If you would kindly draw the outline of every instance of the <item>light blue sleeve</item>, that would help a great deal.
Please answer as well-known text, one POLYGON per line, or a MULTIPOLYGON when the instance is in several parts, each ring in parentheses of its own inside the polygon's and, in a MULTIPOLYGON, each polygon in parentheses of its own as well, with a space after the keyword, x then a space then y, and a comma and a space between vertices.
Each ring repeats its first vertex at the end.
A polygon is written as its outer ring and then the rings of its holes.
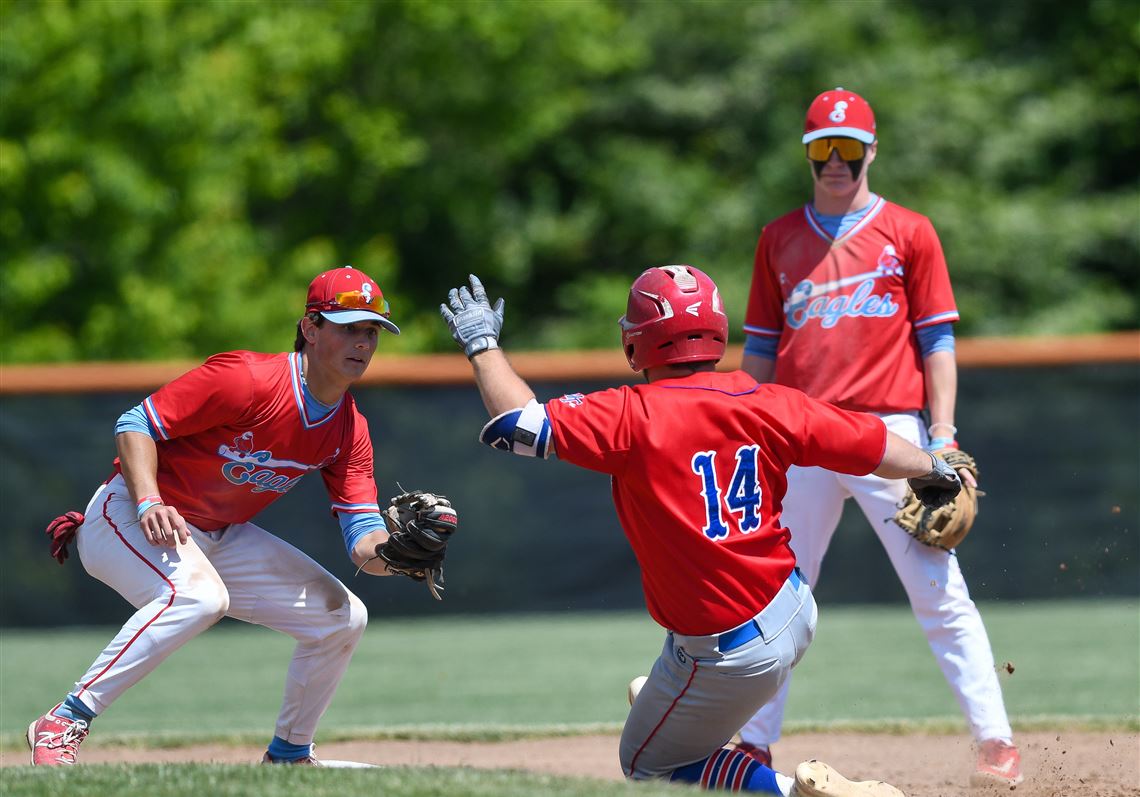
POLYGON ((773 360, 777 358, 777 351, 779 343, 779 337, 762 336, 747 334, 744 345, 744 353, 754 355, 773 360))
POLYGON ((148 435, 157 441, 161 438, 147 416, 141 402, 140 404, 128 410, 121 415, 116 423, 115 430, 116 435, 126 431, 136 432, 148 435))
POLYGON ((945 322, 916 330, 916 335, 922 358, 925 358, 936 352, 943 351, 955 352, 955 341, 952 322, 945 322))
POLYGON ((352 513, 338 512, 337 515, 345 541, 346 549, 350 556, 355 545, 362 537, 371 532, 380 529, 387 530, 386 523, 382 515, 378 512, 352 513))

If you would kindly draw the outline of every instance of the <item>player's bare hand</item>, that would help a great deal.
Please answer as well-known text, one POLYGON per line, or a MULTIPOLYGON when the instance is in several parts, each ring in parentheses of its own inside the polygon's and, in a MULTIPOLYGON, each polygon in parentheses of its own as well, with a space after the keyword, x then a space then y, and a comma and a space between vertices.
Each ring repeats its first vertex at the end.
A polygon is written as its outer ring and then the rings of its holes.
POLYGON ((957 472, 963 484, 971 488, 976 489, 978 485, 974 475, 967 469, 958 469, 957 472))
POLYGON ((152 545, 162 547, 175 547, 179 544, 185 544, 191 537, 185 521, 175 508, 164 504, 160 504, 147 509, 140 519, 140 523, 145 538, 152 545))

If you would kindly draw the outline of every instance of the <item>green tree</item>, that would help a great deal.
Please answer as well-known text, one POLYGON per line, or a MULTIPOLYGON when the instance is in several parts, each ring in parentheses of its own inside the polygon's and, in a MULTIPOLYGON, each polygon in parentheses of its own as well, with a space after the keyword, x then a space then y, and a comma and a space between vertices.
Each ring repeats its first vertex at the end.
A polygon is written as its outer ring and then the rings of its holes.
POLYGON ((1129 2, 863 2, 589 0, 242 2, 223 0, 112 0, 81 2, 0 0, 0 359, 5 362, 190 357, 235 347, 287 349, 307 282, 319 270, 351 262, 378 279, 405 334, 384 344, 387 350, 451 350, 435 310, 446 289, 474 271, 507 297, 512 347, 611 346, 629 281, 647 265, 689 261, 713 272, 724 289, 736 331, 742 319, 755 239, 763 223, 807 201, 811 182, 798 136, 806 103, 822 89, 843 84, 869 98, 879 116, 881 148, 873 173, 874 190, 931 216, 944 241, 963 315, 962 333, 1089 331, 1139 327, 1138 21, 1129 2))

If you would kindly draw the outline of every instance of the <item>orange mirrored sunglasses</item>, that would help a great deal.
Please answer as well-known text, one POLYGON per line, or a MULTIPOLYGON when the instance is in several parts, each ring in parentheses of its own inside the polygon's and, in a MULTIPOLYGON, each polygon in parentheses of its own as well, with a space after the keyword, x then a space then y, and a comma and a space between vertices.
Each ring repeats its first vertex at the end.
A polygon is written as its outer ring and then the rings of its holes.
POLYGON ((308 305, 307 310, 312 311, 365 310, 379 314, 387 318, 390 314, 390 304, 385 298, 377 302, 375 293, 355 290, 335 294, 332 301, 321 302, 308 305))
POLYGON ((837 137, 835 138, 824 138, 813 140, 806 145, 807 156, 810 160, 823 163, 829 161, 832 151, 837 151, 841 159, 845 161, 861 160, 865 157, 866 147, 863 142, 851 138, 837 137))

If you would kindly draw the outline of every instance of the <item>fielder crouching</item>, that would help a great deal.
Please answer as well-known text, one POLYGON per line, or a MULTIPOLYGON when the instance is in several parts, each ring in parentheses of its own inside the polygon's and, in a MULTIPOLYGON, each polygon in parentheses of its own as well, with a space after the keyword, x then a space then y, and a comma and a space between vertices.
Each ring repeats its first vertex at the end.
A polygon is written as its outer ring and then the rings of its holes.
POLYGON ((347 389, 364 375, 383 331, 400 334, 378 285, 363 272, 347 267, 323 272, 311 282, 293 353, 266 354, 242 351, 219 354, 155 392, 120 418, 116 427, 117 458, 113 476, 97 490, 83 515, 71 511, 48 526, 53 553, 62 565, 73 538, 85 570, 123 595, 137 610, 59 705, 29 725, 27 737, 34 765, 72 765, 94 719, 182 645, 226 616, 282 631, 297 641, 273 738, 262 762, 319 765, 311 746, 320 719, 330 702, 367 624, 367 608, 340 581, 304 553, 250 521, 310 471, 320 471, 353 564, 372 575, 400 572, 436 586, 447 537, 456 525, 454 512, 429 552, 416 559, 422 568, 403 568, 388 550, 389 538, 403 534, 397 514, 381 515, 373 473, 373 448, 367 424, 347 389))
POLYGON ((900 790, 879 781, 852 782, 818 760, 801 763, 792 778, 777 772, 745 752, 723 748, 740 726, 774 695, 814 638, 817 612, 810 588, 798 573, 787 530, 778 523, 788 467, 815 464, 842 472, 911 479, 917 494, 932 505, 947 502, 961 489, 958 477, 948 466, 891 432, 873 415, 842 410, 780 385, 761 385, 745 372, 717 373, 716 364, 725 353, 728 324, 719 292, 709 276, 691 266, 674 265, 648 269, 633 282, 621 326, 622 344, 632 369, 643 372, 647 383, 585 394, 573 393, 541 404, 498 347, 504 301, 491 305, 479 279, 450 292, 441 312, 453 336, 468 357, 490 419, 479 439, 495 448, 533 457, 552 457, 610 475, 617 516, 639 562, 648 611, 666 631, 665 645, 646 678, 635 679, 630 688, 631 709, 620 740, 619 761, 628 779, 670 779, 711 788, 801 797, 900 797, 900 790))

